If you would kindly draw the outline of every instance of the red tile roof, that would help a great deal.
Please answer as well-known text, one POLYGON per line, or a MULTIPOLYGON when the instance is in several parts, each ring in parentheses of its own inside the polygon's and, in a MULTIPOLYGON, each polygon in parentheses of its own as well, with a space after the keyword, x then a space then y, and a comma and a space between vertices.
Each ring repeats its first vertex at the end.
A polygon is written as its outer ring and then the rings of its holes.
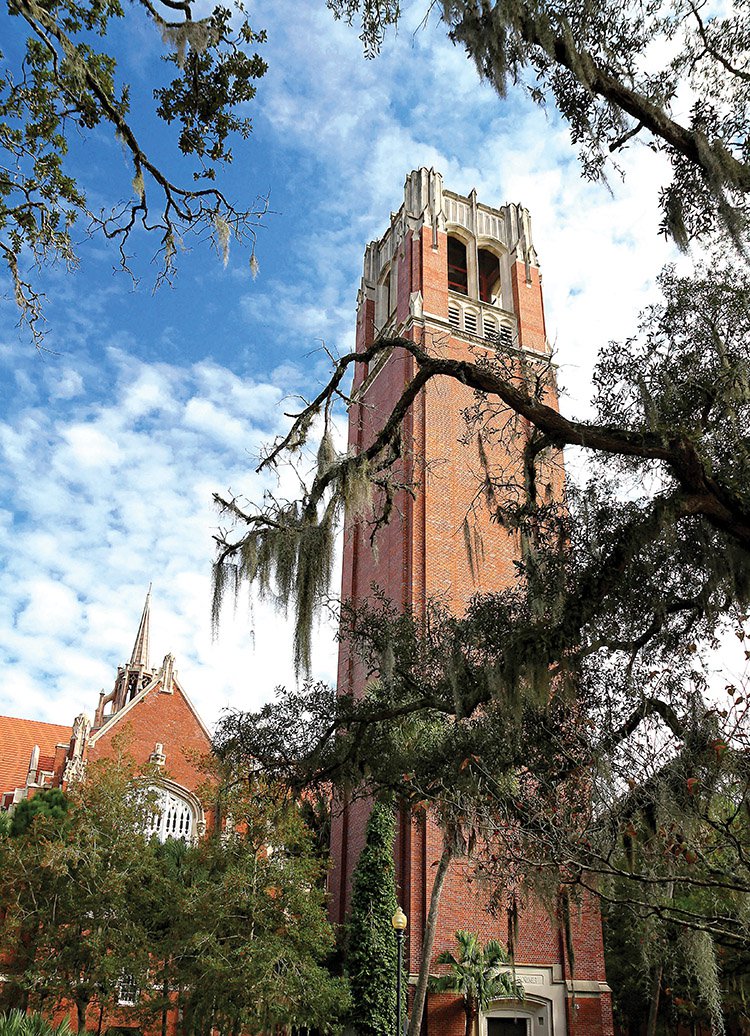
POLYGON ((71 727, 31 720, 0 716, 0 794, 25 786, 31 752, 36 744, 40 749, 40 761, 49 762, 50 756, 53 760, 57 743, 69 743, 72 731, 71 727))

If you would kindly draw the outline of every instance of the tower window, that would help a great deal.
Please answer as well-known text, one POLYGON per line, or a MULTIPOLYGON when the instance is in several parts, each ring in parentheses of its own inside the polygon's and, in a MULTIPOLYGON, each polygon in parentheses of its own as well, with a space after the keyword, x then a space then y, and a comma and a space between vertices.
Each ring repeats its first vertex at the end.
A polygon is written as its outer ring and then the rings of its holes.
POLYGON ((449 289, 464 294, 468 294, 468 273, 466 247, 463 242, 456 238, 448 236, 448 283, 449 289))
POLYGON ((382 329, 387 322, 390 314, 390 269, 387 269, 385 275, 381 280, 378 286, 376 305, 377 312, 376 317, 376 322, 378 329, 382 329))
POLYGON ((482 302, 491 303, 500 295, 500 269, 498 257, 493 253, 481 247, 478 251, 479 297, 482 302))
POLYGON ((397 265, 395 261, 381 272, 381 276, 377 286, 375 323, 379 332, 383 330, 396 308, 398 294, 397 289, 397 265))

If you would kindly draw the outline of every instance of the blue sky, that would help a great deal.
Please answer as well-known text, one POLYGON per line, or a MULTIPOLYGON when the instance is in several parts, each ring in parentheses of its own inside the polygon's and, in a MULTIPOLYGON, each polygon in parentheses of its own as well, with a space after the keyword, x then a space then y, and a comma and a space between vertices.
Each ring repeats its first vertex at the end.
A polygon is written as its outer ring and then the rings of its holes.
MULTIPOLYGON (((629 335, 670 250, 657 234, 656 190, 664 169, 648 149, 628 151, 626 182, 613 178, 609 189, 583 181, 564 126, 515 94, 503 102, 480 82, 463 52, 452 46, 436 19, 417 32, 426 4, 408 5, 401 27, 375 61, 364 60, 356 31, 333 19, 322 0, 278 0, 249 7, 253 26, 269 30, 263 51, 270 68, 248 110, 255 128, 246 144, 239 143, 224 185, 236 199, 268 194, 270 211, 258 233, 259 274, 251 279, 247 252, 232 247, 226 269, 206 245, 182 256, 175 286, 152 294, 154 241, 135 239, 138 287, 112 268, 116 259, 102 240, 82 241, 80 271, 46 270, 50 354, 37 354, 17 319, 6 283, 0 313, 0 648, 0 712, 66 723, 80 710, 91 711, 131 647, 146 589, 153 580, 152 664, 172 650, 183 683, 210 724, 225 705, 256 707, 292 677, 290 628, 268 606, 241 604, 212 643, 209 620, 209 578, 215 517, 210 493, 228 489, 256 498, 264 484, 252 469, 260 446, 283 428, 289 393, 309 391, 326 376, 322 342, 335 352, 353 345, 354 308, 365 244, 382 233, 401 201, 405 175, 422 164, 442 171, 446 186, 494 205, 516 200, 530 208, 543 275, 548 333, 556 347, 567 410, 585 416, 596 344, 629 335)), ((122 72, 134 83, 134 123, 149 146, 167 156, 169 132, 142 118, 138 100, 159 68, 163 46, 154 32, 131 29, 117 40, 122 72)), ((74 147, 74 166, 93 199, 127 197, 131 175, 117 143, 102 130, 74 147)), ((316 675, 331 679, 335 670, 334 631, 322 626, 313 663, 316 675)), ((4 14, 1 34, 18 30, 4 14)))

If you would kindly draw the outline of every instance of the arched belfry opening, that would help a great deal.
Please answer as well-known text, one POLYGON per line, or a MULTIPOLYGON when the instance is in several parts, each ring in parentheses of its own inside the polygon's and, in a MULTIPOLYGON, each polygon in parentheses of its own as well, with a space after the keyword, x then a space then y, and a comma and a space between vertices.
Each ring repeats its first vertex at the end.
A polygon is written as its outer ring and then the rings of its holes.
POLYGON ((448 236, 448 285, 449 289, 465 295, 468 295, 468 269, 466 244, 457 237, 448 236))
POLYGON ((479 298, 483 303, 495 304, 501 295, 501 278, 499 258, 495 253, 481 246, 478 250, 478 266, 479 298))

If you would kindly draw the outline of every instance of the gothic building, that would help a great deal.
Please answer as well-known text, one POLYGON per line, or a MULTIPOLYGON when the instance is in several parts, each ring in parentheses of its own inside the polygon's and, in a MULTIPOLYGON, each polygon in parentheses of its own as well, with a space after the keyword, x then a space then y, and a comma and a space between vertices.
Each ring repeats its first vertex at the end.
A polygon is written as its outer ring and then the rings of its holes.
MULTIPOLYGON (((549 366, 540 274, 527 210, 512 203, 497 209, 479 202, 474 191, 465 197, 444 188, 440 174, 422 167, 407 176, 403 203, 380 239, 367 246, 357 314, 357 350, 365 350, 378 335, 403 336, 445 356, 475 360, 500 354, 519 379, 541 364, 549 366)), ((368 532, 355 521, 346 523, 342 598, 356 604, 367 599, 374 583, 395 603, 419 616, 435 598, 460 614, 475 592, 501 590, 512 585, 519 545, 512 534, 476 505, 482 463, 475 440, 467 436, 463 411, 474 403, 473 394, 455 381, 429 381, 407 417, 404 440, 411 443, 411 458, 420 458, 416 495, 402 493, 389 524, 378 533, 378 553, 372 551, 368 532), (471 560, 467 552, 464 531, 467 514, 483 546, 471 560)), ((529 906, 521 916, 516 951, 517 975, 527 992, 522 1001, 496 1001, 480 1020, 479 1036, 605 1036, 612 1033, 611 997, 605 978, 600 919, 595 903, 589 902, 572 918, 576 973, 572 976, 562 931, 541 907, 529 906)), ((442 845, 438 830, 428 819, 403 814, 400 819, 395 854, 400 901, 409 918, 406 962, 411 983, 416 981, 431 884, 442 845)), ((411 354, 398 350, 369 366, 357 365, 349 426, 350 447, 359 452, 379 429, 413 372, 411 354)), ((482 941, 508 934, 489 913, 486 889, 468 882, 469 862, 453 864, 442 895, 434 953, 454 948, 454 934, 459 928, 478 933, 482 941)), ((368 805, 361 800, 342 804, 332 822, 331 910, 335 921, 344 921, 348 910, 352 873, 364 842, 368 805)), ((428 1036, 457 1036, 464 1031, 463 1010, 456 996, 430 994, 423 1032, 428 1036)), ((363 677, 343 642, 339 654, 339 688, 343 692, 361 693, 363 677)), ((508 420, 489 463, 501 469, 517 463, 508 444, 521 432, 508 420)), ((561 464, 545 489, 553 496, 562 492, 561 464)), ((553 388, 548 390, 547 402, 556 405, 553 388)))
POLYGON ((199 761, 211 751, 210 735, 178 679, 172 654, 166 655, 160 667, 152 668, 149 661, 150 595, 149 588, 130 660, 118 668, 112 692, 100 692, 93 722, 83 713, 68 726, 0 716, 0 808, 7 809, 44 788, 65 788, 69 781, 83 775, 87 762, 111 757, 117 749, 118 736, 138 768, 155 764, 161 774, 157 784, 161 807, 154 815, 154 832, 161 840, 171 837, 192 840, 205 830, 205 812, 196 792, 205 779, 199 761))

